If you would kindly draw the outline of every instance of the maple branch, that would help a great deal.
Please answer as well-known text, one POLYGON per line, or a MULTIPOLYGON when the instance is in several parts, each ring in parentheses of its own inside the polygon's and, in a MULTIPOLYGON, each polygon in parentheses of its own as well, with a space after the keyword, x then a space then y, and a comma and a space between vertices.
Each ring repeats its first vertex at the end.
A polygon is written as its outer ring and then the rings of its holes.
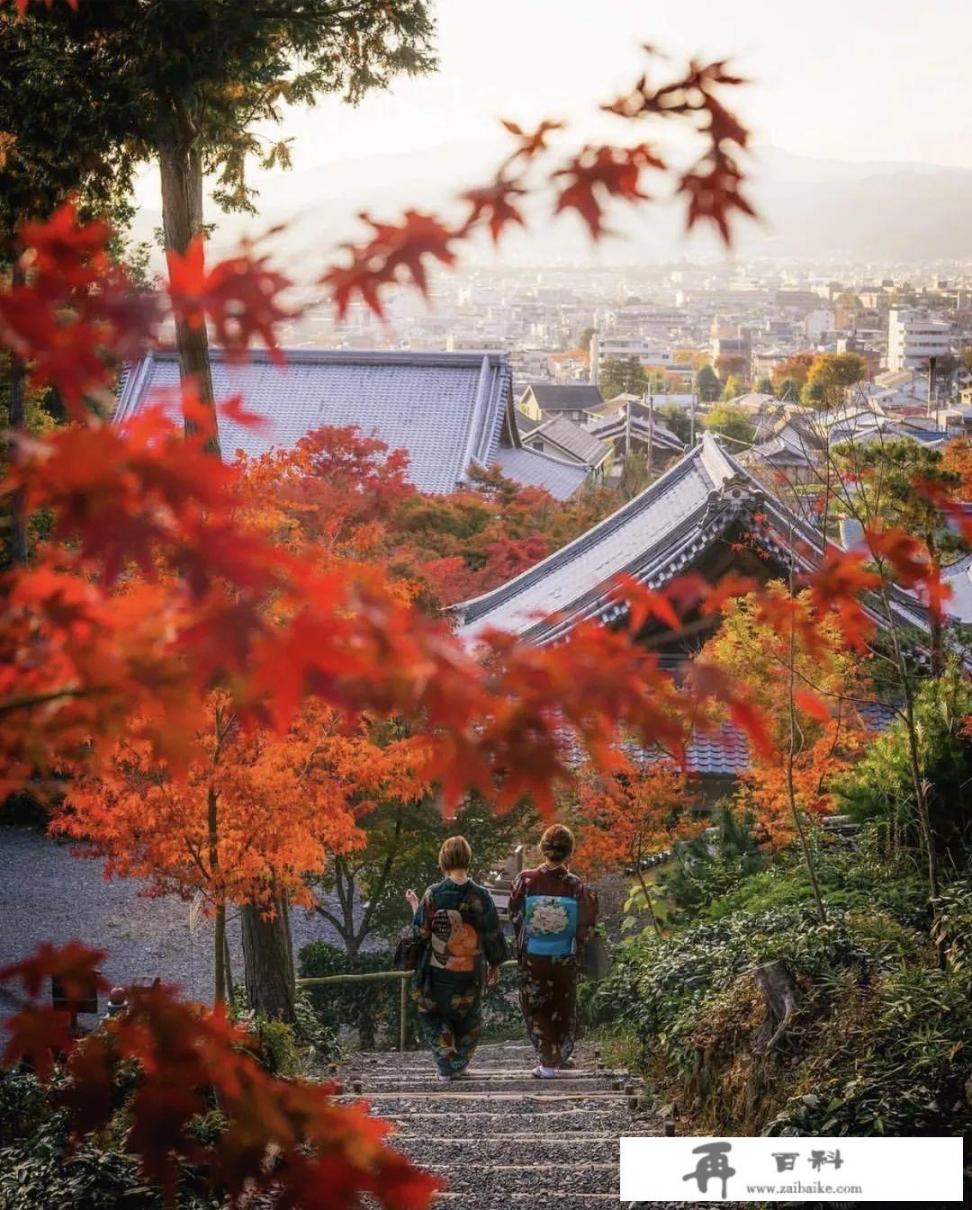
POLYGON ((107 692, 103 690, 75 688, 77 689, 58 689, 42 694, 24 695, 7 699, 0 703, 0 715, 37 706, 47 705, 62 699, 79 699, 95 695, 99 692, 107 692))

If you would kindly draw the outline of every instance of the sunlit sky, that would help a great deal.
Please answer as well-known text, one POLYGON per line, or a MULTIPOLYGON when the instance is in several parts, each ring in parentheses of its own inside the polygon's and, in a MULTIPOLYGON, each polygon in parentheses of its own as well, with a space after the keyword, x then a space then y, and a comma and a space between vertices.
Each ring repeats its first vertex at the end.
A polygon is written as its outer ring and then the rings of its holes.
MULTIPOLYGON (((438 19, 439 72, 426 78, 397 80, 390 92, 373 94, 354 110, 329 97, 314 110, 290 112, 278 133, 293 138, 294 174, 254 175, 267 213, 304 209, 331 195, 346 198, 379 184, 390 205, 406 199, 430 169, 454 167, 459 180, 469 181, 469 163, 494 164, 499 115, 528 123, 549 115, 571 119, 579 139, 606 133, 591 114, 636 78, 644 61, 639 44, 649 41, 674 55, 727 56, 752 80, 735 101, 759 143, 802 156, 853 162, 919 162, 972 169, 972 89, 969 84, 968 49, 972 42, 972 0, 806 0, 475 0, 431 0, 438 19)), ((138 190, 145 207, 158 211, 158 187, 156 170, 146 170, 138 190)))
POLYGON ((301 154, 348 156, 448 143, 490 132, 497 113, 529 119, 552 113, 584 114, 633 78, 642 63, 638 44, 647 40, 674 54, 731 55, 754 81, 743 104, 761 140, 803 155, 852 160, 918 160, 972 168, 972 119, 968 59, 972 36, 972 5, 966 0, 806 0, 502 0, 438 0, 440 70, 436 77, 397 83, 391 96, 374 96, 353 113, 329 104, 317 118, 295 117, 287 126, 298 137, 318 129, 327 114, 327 147, 302 147, 301 154))

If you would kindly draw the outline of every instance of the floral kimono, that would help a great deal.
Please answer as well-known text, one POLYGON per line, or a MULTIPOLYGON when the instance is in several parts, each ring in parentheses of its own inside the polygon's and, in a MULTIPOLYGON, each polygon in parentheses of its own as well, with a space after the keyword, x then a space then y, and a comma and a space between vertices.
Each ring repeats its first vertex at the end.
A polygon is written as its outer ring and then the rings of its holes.
POLYGON ((412 933, 427 942, 412 979, 412 997, 417 1006, 421 1034, 433 1052, 440 1075, 450 1077, 460 1074, 470 1062, 481 1032, 481 1002, 487 967, 499 965, 509 956, 495 906, 487 890, 471 881, 460 884, 446 878, 426 890, 412 923, 412 933))
POLYGON ((541 867, 523 871, 514 882, 508 909, 516 932, 517 955, 520 966, 520 1004, 531 1040, 543 1067, 554 1068, 564 1065, 572 1054, 577 1031, 576 1005, 577 954, 597 922, 597 901, 595 893, 587 888, 580 878, 563 867, 541 867))

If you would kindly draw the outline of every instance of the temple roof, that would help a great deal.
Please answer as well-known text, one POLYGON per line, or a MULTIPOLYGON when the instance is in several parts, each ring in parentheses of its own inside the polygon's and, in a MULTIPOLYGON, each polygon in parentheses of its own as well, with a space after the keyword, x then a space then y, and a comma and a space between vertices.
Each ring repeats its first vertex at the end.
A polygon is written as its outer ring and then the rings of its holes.
MULTIPOLYGON (((624 573, 654 589, 691 570, 736 522, 743 522, 761 548, 780 566, 808 570, 817 560, 824 547, 822 535, 773 497, 752 475, 723 449, 713 434, 705 433, 698 444, 634 499, 569 544, 500 587, 455 607, 460 633, 469 638, 490 627, 512 632, 541 645, 556 640, 582 619, 597 618, 608 624, 623 614, 625 606, 612 598, 615 578, 624 573)), ((922 612, 914 601, 903 596, 894 604, 911 624, 922 624, 922 612)))
MULTIPOLYGON (((472 469, 499 464, 504 474, 519 482, 544 487, 562 499, 584 480, 564 474, 559 462, 522 448, 513 415, 511 372, 507 354, 495 352, 417 352, 394 350, 298 349, 286 351, 286 366, 275 365, 265 350, 253 350, 244 364, 227 363, 219 349, 211 350, 214 393, 219 400, 242 393, 248 409, 267 418, 266 427, 247 428, 222 415, 219 421, 221 445, 227 458, 241 451, 254 458, 273 448, 289 448, 308 432, 320 427, 357 425, 365 435, 375 434, 392 449, 404 449, 409 455, 409 478, 421 492, 447 493, 468 482, 472 469)), ((115 417, 118 421, 137 413, 149 400, 162 400, 175 411, 180 366, 174 349, 150 353, 124 376, 115 417)))

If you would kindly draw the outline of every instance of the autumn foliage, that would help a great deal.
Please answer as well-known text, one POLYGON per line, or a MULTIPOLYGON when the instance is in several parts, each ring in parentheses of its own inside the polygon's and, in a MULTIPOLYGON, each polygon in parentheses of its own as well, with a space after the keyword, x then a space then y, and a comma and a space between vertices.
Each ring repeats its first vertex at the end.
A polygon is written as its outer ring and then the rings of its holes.
POLYGON ((68 1017, 45 1002, 49 978, 55 974, 70 997, 95 980, 102 954, 73 942, 59 949, 45 946, 31 957, 0 971, 0 988, 19 999, 19 1010, 8 1023, 9 1037, 3 1057, 4 1064, 26 1063, 43 1079, 50 1077, 53 1053, 63 1055, 67 1080, 58 1096, 78 1136, 105 1130, 119 1108, 119 1087, 131 1086, 133 1064, 139 1074, 124 1104, 132 1122, 126 1133, 126 1149, 140 1160, 146 1176, 173 1197, 180 1161, 207 1166, 213 1189, 234 1203, 245 1194, 270 1192, 275 1206, 319 1210, 357 1206, 359 1192, 370 1191, 392 1210, 427 1206, 438 1183, 387 1145, 389 1125, 369 1115, 364 1104, 339 1105, 332 1097, 335 1087, 272 1077, 257 1059, 255 1038, 230 1022, 222 1011, 206 1012, 181 1001, 170 987, 132 988, 127 1010, 78 1044, 69 1034, 68 1017), (193 1127, 199 1117, 216 1107, 221 1111, 227 1125, 209 1142, 193 1127))
MULTIPOLYGON (((678 629, 687 609, 715 612, 752 585, 682 582, 654 591, 630 579, 616 586, 622 615, 612 628, 584 621, 557 645, 536 649, 504 633, 484 633, 475 650, 458 643, 447 620, 418 606, 424 583, 437 600, 468 592, 467 571, 503 576, 541 553, 534 535, 505 525, 521 506, 497 481, 485 482, 486 500, 503 513, 478 569, 462 547, 462 518, 483 504, 471 494, 431 507, 408 488, 401 457, 361 446, 361 434, 329 434, 259 464, 223 465, 206 446, 219 417, 201 404, 193 383, 121 426, 106 423, 120 366, 156 342, 166 317, 211 327, 236 356, 256 337, 275 350, 289 281, 254 247, 209 266, 200 240, 170 264, 168 289, 139 293, 108 254, 108 227, 80 222, 71 202, 20 231, 22 280, 0 286, 0 344, 27 362, 34 384, 58 390, 73 423, 36 441, 14 433, 16 459, 1 490, 51 518, 51 534, 0 586, 0 790, 72 784, 60 827, 94 839, 119 872, 149 873, 158 890, 200 891, 212 901, 264 895, 269 881, 283 880, 297 894, 301 869, 356 838, 349 804, 389 786, 437 783, 448 809, 472 788, 502 809, 527 796, 549 811, 557 787, 574 782, 580 752, 597 778, 615 778, 626 769, 618 734, 675 762, 644 773, 635 801, 647 818, 676 791, 687 738, 706 719, 726 713, 765 755, 777 741, 774 717, 756 682, 714 662, 680 684, 639 638, 648 619, 678 629), (367 725, 399 718, 415 737, 407 749, 370 752, 367 725), (398 548, 407 531, 447 532, 443 513, 456 521, 456 549, 398 548)), ((181 1004, 167 988, 133 993, 131 1011, 75 1047, 60 1017, 39 1003, 50 975, 79 982, 99 959, 78 946, 44 951, 0 974, 24 989, 5 1061, 28 1060, 45 1076, 55 1051, 68 1066, 68 1105, 78 1132, 98 1130, 108 1120, 114 1076, 132 1059, 140 1068, 127 1145, 165 1185, 179 1156, 210 1165, 214 1182, 235 1197, 247 1182, 278 1189, 278 1206, 351 1206, 358 1191, 374 1191, 387 1206, 427 1206, 433 1184, 384 1143, 387 1128, 358 1109, 336 1106, 325 1088, 274 1081, 244 1052, 249 1042, 222 1017, 181 1004), (193 1140, 187 1126, 216 1099, 228 1126, 210 1146, 193 1140)), ((526 223, 520 197, 547 188, 551 211, 576 210, 596 239, 609 203, 643 204, 648 174, 671 172, 665 155, 642 138, 633 146, 584 148, 565 159, 553 151, 560 124, 547 121, 529 132, 508 123, 514 149, 485 186, 465 191, 459 221, 410 210, 398 221, 367 220, 370 234, 321 275, 340 314, 357 298, 379 314, 388 287, 405 284, 424 291, 430 264, 449 265, 477 230, 499 240, 510 225, 526 223)), ((699 160, 675 177, 689 226, 709 221, 728 241, 732 217, 748 211, 739 159, 749 137, 719 97, 740 81, 718 61, 656 87, 644 80, 607 109, 623 124, 688 125, 703 143, 699 160)), ((859 557, 832 549, 807 579, 807 610, 765 593, 757 597, 761 619, 778 634, 797 634, 811 659, 820 651, 820 626, 859 644, 874 615, 861 598, 876 582, 859 557)), ((901 532, 880 536, 886 561, 917 591, 929 584, 928 563, 901 532)), ((620 820, 628 790, 616 780, 602 808, 620 820)), ((239 423, 260 423, 237 398, 218 405, 239 423)), ((800 707, 813 720, 823 698, 814 687, 800 707)))
POLYGON ((694 794, 683 771, 669 759, 631 759, 628 767, 609 778, 586 771, 578 778, 576 812, 579 828, 577 865, 590 875, 637 870, 644 858, 670 849, 675 842, 690 839, 706 825, 693 811, 694 794))
POLYGON ((835 781, 852 767, 855 757, 864 747, 870 730, 865 709, 869 700, 867 660, 848 647, 836 622, 816 612, 809 592, 790 596, 782 585, 770 585, 764 595, 736 598, 725 606, 721 627, 700 656, 701 663, 714 666, 742 688, 765 722, 768 745, 753 751, 750 769, 743 775, 741 792, 771 849, 793 842, 798 824, 794 814, 816 821, 833 811, 835 781))

